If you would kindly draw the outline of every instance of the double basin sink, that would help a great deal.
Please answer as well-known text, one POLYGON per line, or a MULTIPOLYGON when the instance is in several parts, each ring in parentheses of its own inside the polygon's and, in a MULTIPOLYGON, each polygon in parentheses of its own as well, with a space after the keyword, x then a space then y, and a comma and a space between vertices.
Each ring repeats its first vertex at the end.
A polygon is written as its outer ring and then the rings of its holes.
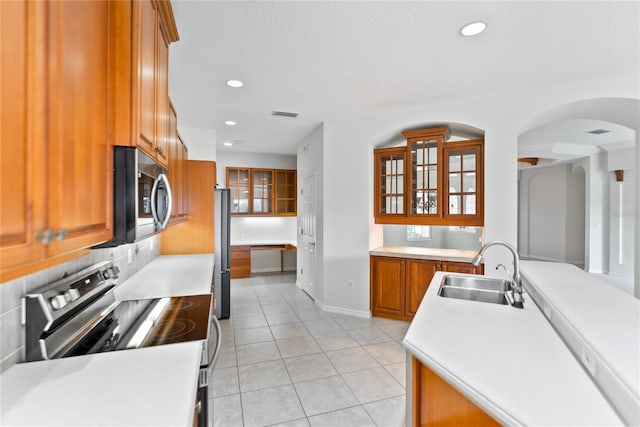
POLYGON ((438 291, 439 296, 444 297, 491 303, 505 305, 512 305, 511 285, 511 281, 501 279, 479 276, 475 277, 471 276, 467 276, 445 275, 438 291))

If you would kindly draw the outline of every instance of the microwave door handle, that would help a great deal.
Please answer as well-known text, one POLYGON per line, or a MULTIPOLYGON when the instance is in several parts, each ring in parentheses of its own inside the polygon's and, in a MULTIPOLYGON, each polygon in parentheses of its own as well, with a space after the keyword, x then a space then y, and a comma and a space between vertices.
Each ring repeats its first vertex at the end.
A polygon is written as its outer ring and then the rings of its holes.
POLYGON ((171 217, 172 210, 173 206, 173 198, 170 185, 168 178, 166 174, 160 174, 157 181, 161 180, 164 182, 167 202, 166 207, 166 212, 165 216, 163 220, 158 219, 160 229, 164 229, 166 228, 171 217))
POLYGON ((156 202, 158 186, 160 182, 160 177, 162 174, 155 179, 151 192, 151 211, 153 219, 155 224, 160 224, 160 220, 156 209, 156 202))

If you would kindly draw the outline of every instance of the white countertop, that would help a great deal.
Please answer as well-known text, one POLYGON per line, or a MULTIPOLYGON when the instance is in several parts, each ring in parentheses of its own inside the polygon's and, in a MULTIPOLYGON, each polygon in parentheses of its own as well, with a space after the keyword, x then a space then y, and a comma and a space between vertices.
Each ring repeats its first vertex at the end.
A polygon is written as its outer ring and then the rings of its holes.
POLYGON ((293 240, 234 240, 230 242, 230 246, 245 246, 274 245, 285 245, 287 244, 295 247, 297 245, 297 241, 293 240))
POLYGON ((115 297, 119 300, 125 300, 174 296, 206 294, 211 292, 211 283, 213 275, 214 254, 198 254, 194 255, 159 255, 141 270, 119 285, 115 290, 115 297))
POLYGON ((0 425, 60 426, 87 425, 122 426, 192 426, 200 360, 201 342, 194 342, 152 347, 128 351, 120 351, 15 365, 0 376, 1 398, 0 425))
POLYGON ((524 309, 516 309, 509 306, 439 297, 437 293, 443 274, 451 274, 437 271, 403 341, 404 346, 425 365, 429 367, 500 422, 507 425, 622 425, 621 420, 532 301, 527 295, 524 309))
POLYGON ((385 245, 376 248, 369 251, 369 255, 407 258, 426 259, 459 262, 471 262, 478 251, 450 249, 395 246, 389 246, 385 245))
POLYGON ((543 312, 552 324, 592 375, 595 381, 629 424, 640 425, 640 300, 637 299, 597 277, 569 264, 532 261, 522 261, 520 268, 524 285, 543 308, 543 312))

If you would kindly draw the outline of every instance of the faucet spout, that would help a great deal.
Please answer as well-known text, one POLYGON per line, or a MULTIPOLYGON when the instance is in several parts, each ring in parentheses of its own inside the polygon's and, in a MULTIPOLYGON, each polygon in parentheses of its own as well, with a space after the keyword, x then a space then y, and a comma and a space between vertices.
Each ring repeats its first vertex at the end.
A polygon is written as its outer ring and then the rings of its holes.
POLYGON ((512 279, 512 288, 514 295, 514 307, 523 308, 523 296, 522 298, 523 289, 521 284, 521 280, 519 268, 519 257, 515 248, 509 243, 502 241, 491 241, 482 246, 482 247, 476 256, 472 259, 472 264, 478 266, 481 260, 488 248, 497 245, 505 247, 510 251, 513 257, 513 263, 514 269, 512 279))

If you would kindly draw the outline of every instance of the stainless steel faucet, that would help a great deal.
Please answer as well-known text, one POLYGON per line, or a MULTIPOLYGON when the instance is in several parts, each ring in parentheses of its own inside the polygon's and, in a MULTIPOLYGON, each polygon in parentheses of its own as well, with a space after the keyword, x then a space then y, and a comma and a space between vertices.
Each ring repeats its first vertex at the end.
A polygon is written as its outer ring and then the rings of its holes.
MULTIPOLYGON (((519 257, 515 248, 511 245, 503 241, 492 241, 485 244, 480 250, 477 255, 473 258, 472 263, 473 265, 478 266, 480 263, 484 254, 489 247, 497 245, 506 247, 512 254, 513 258, 514 271, 512 277, 512 287, 514 303, 512 305, 518 308, 523 308, 523 289, 521 282, 519 267, 519 257)), ((495 268, 498 269, 501 265, 508 273, 508 271, 504 265, 500 264, 495 268)))

